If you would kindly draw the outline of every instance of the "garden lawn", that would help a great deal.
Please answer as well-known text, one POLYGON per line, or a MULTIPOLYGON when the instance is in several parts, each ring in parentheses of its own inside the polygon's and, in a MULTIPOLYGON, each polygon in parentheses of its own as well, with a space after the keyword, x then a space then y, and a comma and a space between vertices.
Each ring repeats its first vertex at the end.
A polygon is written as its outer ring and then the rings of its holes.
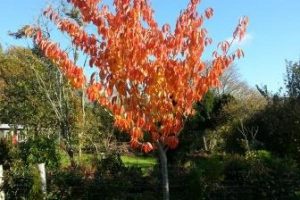
POLYGON ((141 168, 141 169, 145 176, 146 175, 148 174, 149 170, 153 169, 153 167, 157 164, 157 160, 153 157, 136 156, 132 156, 122 155, 121 158, 122 161, 126 167, 134 167, 141 168))

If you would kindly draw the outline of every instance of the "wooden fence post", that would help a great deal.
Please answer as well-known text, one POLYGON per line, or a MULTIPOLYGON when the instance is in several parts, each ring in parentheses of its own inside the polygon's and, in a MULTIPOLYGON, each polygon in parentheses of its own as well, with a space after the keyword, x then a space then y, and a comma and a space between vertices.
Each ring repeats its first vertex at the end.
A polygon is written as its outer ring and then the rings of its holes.
POLYGON ((3 167, 4 166, 0 165, 0 200, 5 200, 5 196, 4 191, 1 190, 1 186, 2 187, 4 182, 3 167))
POLYGON ((46 174, 45 163, 41 163, 39 164, 38 165, 38 170, 39 168, 40 175, 42 186, 42 190, 45 195, 47 191, 46 182, 46 174))

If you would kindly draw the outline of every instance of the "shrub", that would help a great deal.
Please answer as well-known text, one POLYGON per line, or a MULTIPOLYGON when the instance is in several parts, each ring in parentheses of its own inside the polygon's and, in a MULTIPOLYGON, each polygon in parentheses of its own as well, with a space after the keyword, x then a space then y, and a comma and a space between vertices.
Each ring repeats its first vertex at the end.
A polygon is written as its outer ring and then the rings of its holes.
POLYGON ((38 199, 43 199, 43 195, 44 195, 41 189, 41 183, 38 170, 37 167, 33 166, 27 166, 20 160, 14 160, 14 161, 9 169, 5 171, 4 178, 4 183, 3 188, 5 195, 6 199, 20 200, 23 199, 33 200, 38 199))
POLYGON ((20 156, 26 165, 31 164, 45 163, 47 167, 48 170, 56 169, 59 167, 60 163, 60 156, 57 143, 55 138, 49 138, 43 135, 41 135, 37 137, 30 137, 26 142, 19 144, 20 154, 20 156))
POLYGON ((11 144, 10 146, 8 141, 4 139, 0 139, 0 165, 3 165, 4 169, 8 169, 11 162, 12 162, 12 158, 9 152, 10 152, 11 144))
POLYGON ((187 193, 187 199, 210 199, 214 191, 218 191, 221 185, 220 184, 223 179, 223 159, 219 156, 211 156, 213 157, 205 158, 201 158, 195 162, 193 167, 188 176, 189 184, 188 182, 189 187, 188 190, 191 191, 187 193))
POLYGON ((47 183, 48 187, 48 191, 51 191, 48 195, 48 199, 62 199, 60 200, 69 199, 83 199, 83 198, 85 194, 86 186, 86 182, 84 178, 84 174, 83 174, 81 169, 79 168, 66 168, 52 173, 48 175, 47 183))
POLYGON ((296 191, 299 190, 299 170, 296 162, 289 159, 284 159, 272 156, 270 152, 266 151, 253 151, 246 154, 246 156, 236 155, 231 155, 223 157, 213 157, 205 159, 202 159, 196 163, 189 176, 190 194, 188 199, 241 199, 296 199, 296 191))

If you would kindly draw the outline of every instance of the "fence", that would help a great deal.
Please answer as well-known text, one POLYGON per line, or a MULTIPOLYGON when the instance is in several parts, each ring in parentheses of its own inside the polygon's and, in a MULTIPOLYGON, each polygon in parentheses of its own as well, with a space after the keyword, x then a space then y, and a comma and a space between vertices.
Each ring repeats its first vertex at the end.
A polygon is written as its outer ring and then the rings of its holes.
MULTIPOLYGON (((4 181, 3 180, 3 167, 4 166, 0 165, 0 189, 2 186, 4 181)), ((4 192, 0 190, 0 200, 4 200, 5 199, 4 192)))

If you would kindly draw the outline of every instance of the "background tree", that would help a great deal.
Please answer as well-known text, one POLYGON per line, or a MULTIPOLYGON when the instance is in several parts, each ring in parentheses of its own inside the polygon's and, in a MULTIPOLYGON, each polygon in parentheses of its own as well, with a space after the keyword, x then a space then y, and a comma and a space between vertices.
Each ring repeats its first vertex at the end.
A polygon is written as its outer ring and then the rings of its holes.
POLYGON ((108 150, 113 151, 115 150, 113 130, 112 126, 113 122, 108 112, 100 106, 95 107, 95 105, 89 103, 85 105, 86 109, 85 113, 88 121, 85 127, 86 133, 83 138, 79 139, 78 135, 82 130, 82 108, 81 95, 80 91, 75 91, 71 89, 67 82, 58 70, 49 60, 42 56, 37 49, 28 49, 16 47, 12 47, 0 55, 0 80, 1 100, 0 98, 1 123, 6 123, 15 125, 20 124, 25 126, 26 138, 34 142, 41 137, 48 137, 56 140, 58 137, 64 151, 69 152, 69 157, 75 166, 74 155, 78 153, 79 140, 83 144, 81 147, 88 151, 105 152, 108 150), (62 124, 68 125, 67 133, 65 128, 62 124))
MULTIPOLYGON (((39 87, 38 83, 35 78, 35 74, 30 67, 36 58, 32 52, 28 49, 12 47, 1 55, 0 62, 1 67, 0 71, 1 87, 1 122, 15 125, 20 124, 28 128, 33 127, 33 129, 36 133, 40 132, 42 128, 46 129, 55 126, 55 114, 49 107, 45 96, 42 91, 38 89, 39 87)), ((40 64, 35 66, 38 73, 45 75, 46 73, 40 64)), ((51 74, 47 75, 51 77, 51 74)))
POLYGON ((298 154, 300 147, 299 140, 300 142, 299 127, 300 106, 299 95, 299 67, 298 63, 289 62, 286 66, 287 72, 285 79, 285 87, 287 92, 287 96, 283 96, 280 92, 273 94, 268 91, 267 87, 259 88, 259 89, 262 94, 268 101, 266 107, 252 116, 245 122, 248 127, 255 126, 259 128, 259 132, 256 138, 263 143, 265 148, 270 151, 275 153, 277 155, 284 157, 290 157, 297 160, 299 163, 299 154, 298 154))
POLYGON ((195 111, 195 115, 188 118, 186 121, 184 128, 179 136, 180 142, 177 148, 173 151, 169 151, 168 156, 169 160, 174 164, 181 166, 183 166, 190 161, 195 157, 207 157, 208 155, 217 151, 216 144, 221 142, 220 141, 216 142, 216 140, 220 140, 222 136, 220 133, 220 129, 224 124, 228 123, 229 117, 223 111, 226 105, 231 103, 235 99, 230 95, 218 95, 215 90, 211 90, 207 92, 202 101, 195 103, 194 107, 195 111))
POLYGON ((220 78, 221 83, 220 87, 210 90, 204 97, 202 101, 196 103, 194 107, 196 112, 195 115, 188 119, 185 127, 179 137, 181 142, 176 150, 169 153, 167 157, 171 158, 171 162, 182 164, 190 162, 196 157, 206 157, 218 153, 237 151, 245 151, 242 144, 244 140, 242 133, 238 132, 235 135, 235 130, 242 129, 241 125, 256 113, 264 109, 267 103, 266 99, 254 88, 252 88, 245 82, 241 78, 236 65, 231 65, 223 74, 220 78))
POLYGON ((239 69, 237 65, 233 64, 234 65, 229 66, 227 70, 224 72, 220 78, 220 83, 221 81, 220 87, 216 88, 216 93, 219 95, 230 95, 238 99, 243 99, 247 101, 253 97, 256 98, 261 95, 255 90, 256 89, 250 87, 245 81, 241 79, 241 74, 239 73, 239 69))
MULTIPOLYGON (((89 64, 98 68, 99 76, 92 75, 91 84, 87 89, 88 98, 92 101, 96 101, 105 106, 113 113, 115 120, 115 126, 131 134, 131 146, 148 152, 155 148, 158 149, 162 168, 164 195, 165 199, 169 199, 166 150, 178 146, 178 135, 183 126, 185 118, 193 113, 193 103, 201 100, 210 87, 219 86, 218 78, 227 67, 232 63, 234 59, 242 56, 243 52, 239 49, 231 54, 227 51, 232 43, 222 42, 219 46, 219 51, 215 51, 212 66, 206 76, 203 72, 206 68, 205 63, 200 59, 205 47, 212 41, 207 36, 207 32, 202 26, 205 19, 209 19, 213 13, 212 8, 207 9, 203 15, 199 15, 196 8, 200 1, 192 0, 178 18, 174 32, 172 32, 170 26, 166 23, 161 29, 153 19, 153 12, 148 2, 143 0, 126 1, 122 0, 114 0, 115 14, 106 6, 98 7, 99 0, 88 1, 73 0, 69 1, 79 10, 84 22, 94 24, 98 33, 89 34, 84 30, 73 20, 62 18, 49 7, 45 13, 57 26, 60 30, 68 34, 72 39, 73 44, 89 56, 89 64)), ((56 63, 75 88, 82 88, 86 79, 82 69, 69 59, 67 54, 60 49, 58 45, 45 38, 39 28, 32 28, 27 31, 27 36, 33 36, 36 43, 47 57, 56 63)), ((241 40, 244 35, 248 21, 246 17, 241 19, 233 35, 233 40, 241 40)))
POLYGON ((299 98, 300 96, 300 61, 296 62, 286 61, 286 70, 285 83, 287 90, 288 95, 293 98, 299 98))

